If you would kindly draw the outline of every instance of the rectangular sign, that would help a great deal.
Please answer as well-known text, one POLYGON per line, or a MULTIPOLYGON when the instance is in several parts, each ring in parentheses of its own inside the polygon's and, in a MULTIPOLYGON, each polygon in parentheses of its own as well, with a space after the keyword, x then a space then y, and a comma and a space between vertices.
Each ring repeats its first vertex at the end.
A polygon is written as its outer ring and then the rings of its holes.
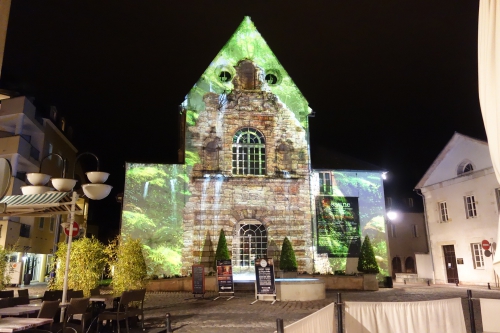
POLYGON ((319 196, 316 201, 317 217, 317 225, 318 253, 327 253, 329 257, 336 257, 340 258, 351 257, 359 257, 361 244, 360 227, 359 206, 357 197, 323 196, 319 196))
POLYGON ((202 265, 193 265, 192 268, 192 293, 195 294, 204 294, 205 292, 205 281, 204 266, 202 265))
POLYGON ((218 289, 219 293, 234 293, 233 275, 232 270, 232 265, 231 260, 217 260, 217 273, 218 289))
POLYGON ((255 260, 255 269, 257 290, 257 294, 264 295, 275 295, 276 293, 275 288, 274 267, 272 258, 263 258, 255 260))

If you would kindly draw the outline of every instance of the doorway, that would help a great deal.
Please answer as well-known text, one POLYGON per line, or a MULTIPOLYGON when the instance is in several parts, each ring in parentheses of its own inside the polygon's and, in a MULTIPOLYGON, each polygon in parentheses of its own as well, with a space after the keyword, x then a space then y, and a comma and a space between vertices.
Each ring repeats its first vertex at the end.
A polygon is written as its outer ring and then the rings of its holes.
POLYGON ((400 257, 397 257, 397 256, 392 259, 392 275, 395 280, 396 276, 396 273, 400 273, 402 272, 402 268, 401 261, 400 257))
POLYGON ((443 248, 447 278, 448 283, 458 283, 459 281, 456 258, 455 254, 454 245, 444 245, 443 248))
POLYGON ((237 270, 246 271, 254 271, 255 258, 267 258, 267 231, 264 225, 255 220, 244 220, 239 223, 236 228, 233 240, 233 268, 237 270))

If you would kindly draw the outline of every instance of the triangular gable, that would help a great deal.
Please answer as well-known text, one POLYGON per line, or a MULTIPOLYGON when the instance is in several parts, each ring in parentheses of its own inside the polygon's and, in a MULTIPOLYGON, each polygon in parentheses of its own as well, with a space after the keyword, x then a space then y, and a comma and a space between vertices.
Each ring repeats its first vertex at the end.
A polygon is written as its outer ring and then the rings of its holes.
POLYGON ((233 90, 233 85, 230 79, 224 82, 220 79, 221 72, 229 72, 234 77, 235 71, 234 67, 243 59, 247 59, 252 61, 267 73, 275 74, 279 80, 279 84, 273 85, 269 85, 265 88, 277 95, 281 102, 285 104, 295 115, 303 127, 307 128, 307 116, 311 111, 306 100, 255 27, 249 16, 246 16, 233 35, 212 62, 188 94, 182 106, 188 110, 188 123, 195 121, 198 113, 204 109, 203 96, 209 92, 214 92, 220 94, 233 90))
POLYGON ((475 165, 475 170, 481 170, 492 166, 489 154, 487 142, 480 140, 455 132, 453 136, 428 169, 424 175, 415 187, 418 189, 457 177, 457 168, 462 161, 469 160, 475 165))

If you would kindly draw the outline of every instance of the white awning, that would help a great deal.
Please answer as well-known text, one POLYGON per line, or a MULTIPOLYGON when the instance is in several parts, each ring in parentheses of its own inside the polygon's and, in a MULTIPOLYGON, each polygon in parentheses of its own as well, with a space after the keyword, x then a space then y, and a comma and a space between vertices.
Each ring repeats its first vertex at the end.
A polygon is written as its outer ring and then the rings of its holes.
MULTIPOLYGON (((6 211, 0 214, 0 216, 35 216, 39 217, 70 213, 72 202, 68 192, 62 192, 53 191, 43 194, 17 195, 7 196, 0 200, 0 204, 6 204, 6 211)), ((82 210, 75 204, 75 211, 78 212, 82 210)))

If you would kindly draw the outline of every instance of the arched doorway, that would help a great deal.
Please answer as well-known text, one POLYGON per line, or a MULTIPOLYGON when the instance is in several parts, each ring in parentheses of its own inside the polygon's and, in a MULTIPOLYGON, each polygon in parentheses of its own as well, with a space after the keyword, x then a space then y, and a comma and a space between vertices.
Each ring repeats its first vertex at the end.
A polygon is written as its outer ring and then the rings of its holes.
POLYGON ((401 273, 402 271, 401 259, 398 257, 394 257, 392 260, 392 274, 394 279, 397 276, 394 274, 398 273, 401 273))
POLYGON ((405 272, 408 273, 415 273, 415 265, 413 257, 407 257, 405 261, 405 272))
POLYGON ((254 271, 254 267, 255 259, 265 257, 267 257, 267 231, 264 225, 260 221, 254 220, 242 220, 235 226, 235 230, 233 238, 233 244, 232 249, 233 253, 232 257, 233 267, 234 271, 254 271))

